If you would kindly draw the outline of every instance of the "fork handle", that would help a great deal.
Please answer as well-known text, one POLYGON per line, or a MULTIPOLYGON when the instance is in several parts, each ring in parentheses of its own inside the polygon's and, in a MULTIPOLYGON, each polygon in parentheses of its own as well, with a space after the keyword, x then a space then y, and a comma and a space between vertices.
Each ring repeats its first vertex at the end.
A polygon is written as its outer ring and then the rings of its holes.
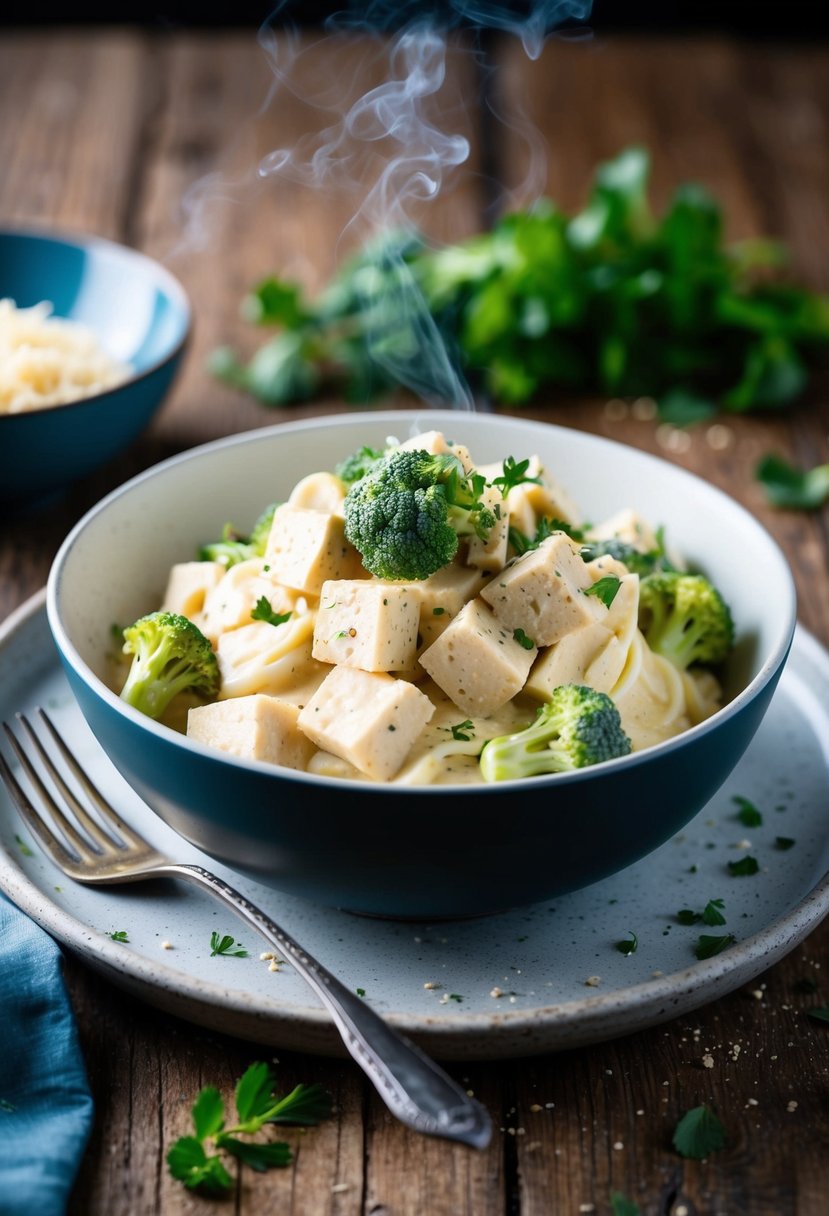
POLYGON ((488 1112, 413 1043, 390 1027, 367 1003, 346 987, 295 940, 236 889, 200 866, 170 862, 153 869, 157 872, 186 879, 209 891, 233 910, 269 942, 285 954, 328 1009, 348 1051, 365 1072, 392 1113, 406 1125, 422 1133, 454 1140, 482 1149, 489 1143, 492 1128, 488 1112))

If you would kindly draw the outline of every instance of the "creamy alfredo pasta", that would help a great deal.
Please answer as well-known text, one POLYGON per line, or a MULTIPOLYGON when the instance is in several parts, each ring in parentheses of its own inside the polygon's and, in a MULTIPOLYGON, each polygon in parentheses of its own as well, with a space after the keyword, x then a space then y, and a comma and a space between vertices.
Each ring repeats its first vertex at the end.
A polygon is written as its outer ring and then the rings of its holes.
MULTIPOLYGON (((196 741, 237 755, 328 776, 406 784, 480 783, 478 757, 486 740, 524 728, 560 684, 587 685, 613 698, 634 751, 668 739, 711 715, 720 705, 720 687, 711 672, 678 666, 649 647, 639 627, 640 576, 614 555, 593 556, 588 542, 615 537, 643 555, 659 547, 651 524, 627 510, 589 529, 581 525, 579 510, 536 456, 531 457, 524 481, 505 490, 491 484, 503 469, 499 464, 479 468, 498 522, 485 539, 462 539, 456 558, 423 580, 384 580, 371 575, 345 536, 343 506, 348 486, 330 471, 305 476, 275 512, 264 552, 229 565, 221 560, 184 562, 173 567, 161 608, 190 618, 214 646, 222 679, 218 700, 189 710, 186 732, 196 741), (525 549, 518 539, 541 536, 540 543, 525 549)), ((474 467, 469 452, 431 431, 399 446, 457 456, 468 473, 474 467)))
POLYGON ((51 316, 52 306, 44 302, 29 308, 17 308, 13 300, 0 299, 0 414, 20 413, 60 404, 66 404, 116 386, 127 378, 129 369, 113 360, 102 350, 94 333, 79 323, 51 316))

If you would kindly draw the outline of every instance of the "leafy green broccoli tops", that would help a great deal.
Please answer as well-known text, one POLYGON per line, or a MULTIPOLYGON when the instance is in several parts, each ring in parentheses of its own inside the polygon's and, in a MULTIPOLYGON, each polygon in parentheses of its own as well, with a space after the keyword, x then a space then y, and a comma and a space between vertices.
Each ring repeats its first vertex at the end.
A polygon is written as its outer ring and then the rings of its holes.
POLYGON ((433 455, 424 451, 397 448, 372 464, 367 473, 353 483, 345 499, 345 535, 361 554, 364 566, 373 574, 386 579, 424 579, 451 561, 458 549, 458 536, 475 534, 485 538, 496 521, 493 513, 480 499, 486 480, 479 474, 466 475, 459 460, 450 454, 433 455))
POLYGON ((480 761, 481 775, 489 783, 578 769, 631 753, 631 741, 623 731, 618 708, 608 695, 583 685, 569 684, 554 689, 549 701, 540 708, 534 721, 522 731, 490 740, 484 747, 480 761))
POLYGON ((220 675, 217 660, 208 640, 193 622, 178 613, 159 611, 141 617, 123 631, 125 653, 134 657, 120 697, 141 712, 154 719, 159 718, 175 695, 189 689, 208 697, 215 697, 219 691, 220 675))
POLYGON ((646 576, 640 582, 640 627, 650 648, 683 669, 693 664, 714 664, 723 660, 732 648, 734 640, 734 625, 729 608, 716 588, 703 575, 662 570, 646 576))

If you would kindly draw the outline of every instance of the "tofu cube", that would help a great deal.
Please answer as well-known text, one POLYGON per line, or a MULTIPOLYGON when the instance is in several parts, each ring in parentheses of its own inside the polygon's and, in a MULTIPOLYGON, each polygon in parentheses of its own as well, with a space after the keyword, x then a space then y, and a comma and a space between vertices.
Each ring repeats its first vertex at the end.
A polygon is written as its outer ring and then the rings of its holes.
POLYGON ((482 570, 493 572, 500 570, 506 562, 508 541, 509 515, 506 503, 499 488, 495 487, 487 487, 481 496, 482 503, 496 514, 496 521, 485 541, 475 535, 471 536, 468 543, 467 564, 482 570))
POLYGON ((434 455, 447 454, 456 456, 462 465, 465 473, 469 473, 473 470, 474 466, 469 450, 465 445, 448 441, 441 431, 429 431, 414 436, 399 445, 399 449, 425 451, 434 455))
POLYGON ((417 585, 368 580, 326 581, 322 587, 313 640, 313 657, 329 664, 341 664, 370 672, 389 672, 411 668, 415 661, 421 604, 417 585))
POLYGON ((483 588, 481 596, 491 607, 499 622, 510 631, 520 628, 539 646, 550 646, 575 629, 603 619, 608 609, 595 597, 583 593, 594 584, 589 571, 570 539, 563 533, 554 533, 537 548, 526 553, 512 562, 483 588))
POLYGON ((181 614, 201 627, 201 616, 208 593, 215 588, 225 575, 225 568, 220 562, 206 561, 190 561, 176 564, 171 568, 165 593, 162 601, 161 610, 181 614))
POLYGON ((420 663, 432 679, 467 716, 488 716, 512 699, 523 687, 537 652, 535 645, 526 648, 515 639, 512 629, 505 628, 479 598, 468 602, 433 644, 420 655, 420 663))
POLYGON ((339 515, 282 503, 275 513, 264 560, 276 582, 317 597, 325 580, 368 577, 362 566, 359 554, 345 538, 343 518, 339 515))
POLYGON ((193 740, 243 758, 268 762, 304 771, 316 748, 297 725, 299 711, 296 706, 268 695, 254 694, 193 708, 188 713, 187 734, 193 740))
POLYGON ((440 636, 452 620, 461 610, 466 602, 477 596, 487 576, 486 572, 474 567, 466 567, 450 563, 419 583, 420 599, 420 610, 419 631, 421 649, 426 649, 440 636))
POLYGON ((329 673, 315 694, 299 714, 298 725, 319 748, 342 758, 374 780, 390 780, 403 764, 414 742, 435 711, 429 699, 412 684, 383 673, 369 673, 356 668, 336 666, 329 673))
POLYGON ((590 529, 586 535, 588 540, 617 538, 630 544, 641 552, 648 552, 659 547, 658 537, 652 526, 631 508, 625 508, 590 529))
POLYGON ((621 673, 627 653, 613 633, 602 624, 591 623, 569 633, 558 642, 541 653, 530 674, 525 686, 526 691, 540 700, 547 701, 556 687, 567 684, 582 684, 609 693, 621 673))

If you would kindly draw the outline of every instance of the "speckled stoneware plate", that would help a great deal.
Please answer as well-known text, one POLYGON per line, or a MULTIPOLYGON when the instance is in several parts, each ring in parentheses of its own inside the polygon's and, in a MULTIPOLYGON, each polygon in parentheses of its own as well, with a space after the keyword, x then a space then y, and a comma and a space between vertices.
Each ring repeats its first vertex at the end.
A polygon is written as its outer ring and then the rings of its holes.
MULTIPOLYGON (((637 864, 582 891, 497 916, 462 922, 421 925, 370 920, 318 907, 241 878, 180 840, 131 790, 107 760, 71 698, 49 633, 42 594, 27 602, 0 630, 0 717, 44 704, 107 796, 154 845, 178 861, 195 861, 227 877, 399 1028, 436 1056, 450 1059, 499 1058, 544 1052, 609 1039, 684 1014, 746 983, 795 946, 829 910, 829 656, 809 634, 800 629, 777 693, 755 739, 726 786, 677 837, 637 864), (700 911, 715 898, 724 900, 725 926, 682 925, 675 914, 681 909, 700 911), (700 933, 735 936, 735 944, 709 960, 696 962, 694 950, 700 933), (762 825, 747 828, 737 816, 736 795, 750 800, 762 813, 762 825), (758 859, 758 873, 734 877, 727 865, 748 856, 758 859), (625 957, 615 945, 635 933, 639 948, 625 957)), ((58 940, 116 983, 162 1009, 212 1028, 273 1046, 340 1055, 339 1040, 302 981, 288 965, 273 973, 259 955, 264 947, 224 909, 185 884, 157 883, 113 890, 82 888, 64 877, 38 850, 3 791, 0 795, 0 887, 58 940), (209 957, 212 930, 239 936, 250 957, 209 957), (126 929, 128 943, 114 942, 109 934, 126 929)))

